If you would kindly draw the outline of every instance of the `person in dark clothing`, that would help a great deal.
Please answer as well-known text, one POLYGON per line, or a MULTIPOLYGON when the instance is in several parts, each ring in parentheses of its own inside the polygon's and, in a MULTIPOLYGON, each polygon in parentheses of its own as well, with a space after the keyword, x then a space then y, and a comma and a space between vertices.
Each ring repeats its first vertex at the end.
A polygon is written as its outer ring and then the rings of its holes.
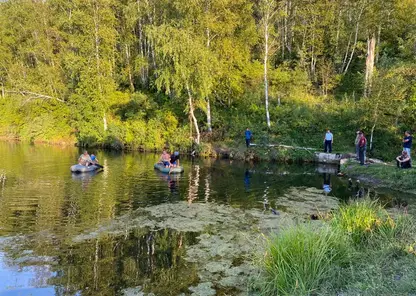
POLYGON ((411 153, 412 141, 412 137, 409 131, 406 131, 405 134, 403 141, 403 150, 407 152, 407 154, 409 157, 410 158, 411 153))
POLYGON ((367 142, 367 140, 364 135, 364 133, 360 131, 359 136, 360 134, 360 138, 358 143, 359 151, 359 155, 360 165, 364 165, 365 159, 365 154, 367 142))
POLYGON ((170 155, 170 160, 169 169, 170 167, 169 174, 170 174, 172 170, 172 168, 175 168, 179 166, 180 165, 179 162, 180 160, 179 153, 180 152, 176 151, 170 155))
POLYGON ((404 169, 411 168, 411 161, 410 157, 405 150, 401 152, 403 153, 396 158, 397 167, 400 168, 404 169))
POLYGON ((180 157, 179 156, 179 152, 175 151, 172 155, 171 153, 170 160, 170 167, 175 167, 179 166, 179 161, 180 157))
POLYGON ((246 145, 247 149, 250 145, 250 142, 252 138, 252 133, 249 129, 248 127, 245 132, 245 137, 246 145))

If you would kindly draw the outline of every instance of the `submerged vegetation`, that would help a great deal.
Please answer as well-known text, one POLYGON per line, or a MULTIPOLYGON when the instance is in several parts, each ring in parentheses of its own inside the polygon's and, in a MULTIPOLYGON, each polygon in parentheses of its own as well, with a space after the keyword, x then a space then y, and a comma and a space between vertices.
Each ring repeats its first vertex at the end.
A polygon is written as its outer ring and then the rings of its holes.
POLYGON ((414 225, 410 216, 398 215, 394 219, 377 201, 359 200, 342 206, 326 219, 323 225, 315 225, 311 224, 294 226, 284 230, 274 237, 270 239, 267 251, 261 263, 263 273, 255 286, 262 295, 333 295, 340 293, 344 295, 375 295, 406 295, 416 288, 415 276, 412 272, 416 271, 416 260, 414 248, 416 239, 414 225))
POLYGON ((392 158, 400 147, 400 138, 404 129, 414 129, 416 88, 415 75, 416 5, 413 0, 337 1, 207 0, 190 1, 151 0, 147 1, 125 0, 60 0, 42 1, 15 0, 0 2, 0 137, 35 142, 76 142, 80 145, 104 145, 117 149, 159 150, 166 145, 182 150, 195 149, 206 155, 222 146, 238 150, 244 141, 242 133, 248 127, 252 128, 255 144, 282 143, 288 145, 321 148, 324 128, 330 127, 334 132, 334 152, 352 151, 356 128, 360 128, 372 135, 371 153, 380 158, 392 158))

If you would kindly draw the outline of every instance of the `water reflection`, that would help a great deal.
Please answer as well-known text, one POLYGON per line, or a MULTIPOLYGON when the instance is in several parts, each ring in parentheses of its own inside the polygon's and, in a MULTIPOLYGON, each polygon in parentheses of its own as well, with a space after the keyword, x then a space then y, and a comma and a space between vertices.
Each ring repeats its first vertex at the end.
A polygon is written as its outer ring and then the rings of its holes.
MULTIPOLYGON (((3 253, 5 258, 0 257, 0 264, 7 266, 18 266, 19 270, 14 272, 14 277, 23 278, 29 274, 31 279, 36 278, 36 282, 14 282, 10 280, 0 283, 0 290, 5 289, 16 292, 22 292, 22 288, 26 289, 31 286, 46 288, 52 286, 56 287, 59 295, 70 295, 78 293, 85 295, 116 295, 125 287, 142 286, 142 290, 165 295, 177 295, 199 280, 194 265, 183 260, 186 246, 196 243, 197 233, 184 233, 166 229, 158 231, 135 230, 125 236, 100 238, 76 245, 62 241, 58 249, 47 239, 41 239, 41 237, 32 237, 13 250, 3 253), (46 252, 54 256, 47 260, 39 254, 46 252), (25 256, 28 248, 36 250, 25 256)), ((11 275, 7 268, 0 272, 0 279, 11 275)))
MULTIPOLYGON (((0 183, 0 244, 3 256, 0 274, 0 293, 9 289, 1 283, 5 274, 17 283, 13 288, 17 291, 19 283, 25 278, 24 288, 34 288, 39 282, 39 290, 53 288, 58 295, 81 293, 87 295, 117 295, 122 288, 140 286, 156 294, 165 295, 172 289, 172 294, 188 293, 186 287, 198 280, 194 266, 182 260, 188 246, 194 243, 196 234, 169 230, 150 231, 139 226, 133 231, 120 228, 116 237, 111 236, 93 237, 90 241, 74 242, 73 238, 87 231, 95 233, 104 225, 123 215, 134 214, 137 210, 153 206, 177 203, 208 203, 212 205, 228 205, 243 213, 247 210, 279 215, 278 211, 294 213, 302 217, 316 210, 316 204, 328 203, 327 208, 333 208, 342 200, 370 195, 403 210, 407 206, 397 193, 369 190, 354 179, 351 186, 344 180, 336 176, 336 168, 331 167, 299 166, 283 166, 267 163, 251 165, 248 169, 245 163, 207 159, 181 160, 186 172, 182 175, 161 173, 153 169, 153 164, 157 161, 158 155, 133 153, 101 152, 99 157, 105 167, 104 171, 71 176, 69 169, 80 153, 76 148, 31 146, 0 143, 0 171, 7 175, 7 180, 0 183), (1 237, 21 237, 17 242, 1 242, 1 237), (322 189, 328 185, 331 193, 325 196, 322 189)), ((405 196, 410 203, 413 196, 405 196)))
POLYGON ((199 183, 200 175, 200 166, 197 164, 192 166, 189 170, 189 174, 188 176, 189 180, 188 189, 188 195, 187 199, 189 204, 191 204, 194 200, 198 198, 199 183))
POLYGON ((181 176, 181 174, 166 174, 159 171, 155 170, 155 174, 164 182, 166 182, 169 192, 173 194, 179 194, 179 187, 181 176))
POLYGON ((323 173, 323 190, 326 196, 327 195, 332 191, 331 177, 331 174, 327 173, 323 173))
POLYGON ((246 169, 244 175, 244 184, 246 192, 248 192, 250 189, 250 178, 251 178, 249 169, 246 169))

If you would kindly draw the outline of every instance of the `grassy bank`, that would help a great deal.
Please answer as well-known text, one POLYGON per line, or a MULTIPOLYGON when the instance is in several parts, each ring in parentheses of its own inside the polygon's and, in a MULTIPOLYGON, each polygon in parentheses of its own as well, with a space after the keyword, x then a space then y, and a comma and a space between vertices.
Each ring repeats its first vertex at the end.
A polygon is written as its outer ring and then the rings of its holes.
POLYGON ((262 295, 407 295, 416 289, 416 257, 414 253, 415 241, 415 231, 412 219, 408 216, 398 215, 394 218, 385 211, 376 201, 362 200, 345 205, 325 219, 322 225, 313 224, 292 226, 269 239, 267 251, 261 260, 262 275, 258 279, 253 287, 262 295))
POLYGON ((384 164, 370 164, 367 166, 361 166, 357 163, 349 162, 341 168, 342 172, 352 177, 361 179, 363 181, 374 184, 376 186, 384 187, 402 191, 411 192, 416 192, 416 183, 414 182, 416 179, 416 168, 404 169, 400 169, 396 167, 394 163, 384 164))

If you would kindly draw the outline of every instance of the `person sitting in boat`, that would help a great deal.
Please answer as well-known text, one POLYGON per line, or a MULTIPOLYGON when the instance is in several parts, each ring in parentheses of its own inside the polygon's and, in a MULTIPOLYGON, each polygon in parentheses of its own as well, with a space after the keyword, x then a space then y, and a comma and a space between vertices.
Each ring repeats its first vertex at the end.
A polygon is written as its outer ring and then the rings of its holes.
POLYGON ((171 167, 170 166, 170 154, 165 150, 163 150, 162 154, 159 160, 159 163, 161 163, 167 168, 171 167))
POLYGON ((91 154, 90 158, 91 156, 91 164, 98 164, 99 162, 97 158, 96 159, 96 155, 92 154, 91 154))
POLYGON ((403 150, 401 155, 399 155, 396 159, 398 169, 399 168, 404 168, 402 169, 411 168, 411 161, 410 157, 407 152, 407 151, 403 150))
POLYGON ((81 154, 78 160, 79 164, 84 166, 88 167, 92 161, 90 155, 89 155, 87 150, 85 150, 83 154, 81 154))
POLYGON ((170 156, 170 168, 179 166, 179 153, 180 152, 176 151, 170 156))

